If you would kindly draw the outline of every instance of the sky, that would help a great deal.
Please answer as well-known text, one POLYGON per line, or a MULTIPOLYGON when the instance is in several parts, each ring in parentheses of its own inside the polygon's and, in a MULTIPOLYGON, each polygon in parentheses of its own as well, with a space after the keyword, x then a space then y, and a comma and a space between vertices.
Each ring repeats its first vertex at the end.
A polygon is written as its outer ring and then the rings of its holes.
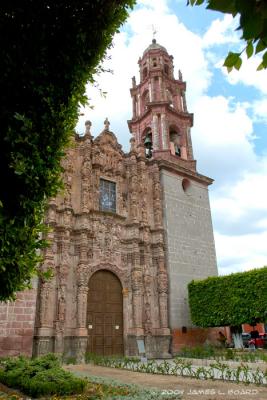
POLYGON ((207 10, 203 7, 186 7, 186 0, 140 0, 119 32, 115 35, 112 48, 108 52, 108 57, 104 63, 104 68, 112 70, 96 77, 98 87, 87 86, 87 93, 91 105, 80 111, 85 114, 80 118, 76 129, 81 135, 84 131, 84 122, 89 119, 92 123, 92 133, 95 138, 104 128, 103 121, 107 116, 110 122, 110 130, 115 133, 124 150, 128 152, 130 135, 127 122, 132 116, 132 104, 129 90, 131 86, 131 79, 134 75, 139 84, 138 59, 151 42, 153 37, 153 30, 156 30, 155 38, 174 58, 174 68, 176 79, 180 68, 187 85, 187 104, 189 112, 194 113, 194 126, 191 131, 197 171, 216 180, 210 187, 210 200, 219 275, 222 275, 261 267, 267 264, 267 71, 255 71, 260 62, 259 56, 247 60, 244 54, 241 71, 233 71, 229 74, 223 66, 224 59, 229 51, 239 51, 244 49, 245 45, 236 29, 238 25, 238 18, 207 10), (107 92, 105 98, 100 92, 107 92))

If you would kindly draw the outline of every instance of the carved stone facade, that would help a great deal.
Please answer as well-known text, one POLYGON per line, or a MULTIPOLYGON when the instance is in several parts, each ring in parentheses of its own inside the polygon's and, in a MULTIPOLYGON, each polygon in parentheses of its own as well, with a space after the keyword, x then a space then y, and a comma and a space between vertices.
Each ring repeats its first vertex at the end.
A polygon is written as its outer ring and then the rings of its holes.
MULTIPOLYGON (((75 136, 63 162, 65 191, 49 201, 45 222, 52 227, 47 236, 51 244, 44 252, 44 262, 40 267, 42 271, 52 271, 52 279, 39 281, 36 297, 35 325, 33 324, 35 307, 32 311, 29 338, 34 335, 33 353, 37 355, 53 352, 75 357, 82 362, 87 351, 95 351, 101 354, 111 354, 119 351, 127 355, 138 355, 137 339, 144 339, 147 357, 168 358, 182 345, 207 337, 206 333, 194 335, 187 300, 187 283, 193 279, 198 279, 217 274, 216 260, 207 187, 213 181, 198 173, 193 155, 190 131, 194 117, 187 110, 185 94, 186 85, 179 70, 178 79, 174 78, 172 56, 154 40, 140 59, 140 84, 133 77, 131 93, 133 108, 133 117, 128 123, 132 134, 130 152, 125 153, 110 130, 110 122, 105 118, 103 132, 94 139, 91 133, 91 121, 85 122, 85 135, 75 136)), ((4 305, 1 312, 7 316, 4 305)))
POLYGON ((149 356, 167 356, 169 351, 169 338, 167 302, 168 282, 164 251, 164 235, 162 213, 162 198, 159 183, 159 169, 157 163, 149 161, 136 149, 132 140, 132 150, 127 155, 123 152, 114 134, 108 130, 108 126, 94 141, 89 131, 82 137, 77 135, 63 163, 64 169, 65 195, 52 199, 45 220, 54 230, 48 234, 51 245, 44 254, 44 261, 41 270, 53 270, 53 278, 48 281, 40 281, 38 298, 35 343, 35 353, 40 354, 51 351, 76 355, 85 352, 88 333, 87 314, 87 305, 88 287, 91 276, 98 270, 107 270, 113 272, 120 280, 123 292, 124 346, 126 355, 136 354, 136 337, 153 337, 155 342, 149 356), (100 179, 113 182, 116 186, 116 212, 99 211, 100 196, 99 187, 100 179))

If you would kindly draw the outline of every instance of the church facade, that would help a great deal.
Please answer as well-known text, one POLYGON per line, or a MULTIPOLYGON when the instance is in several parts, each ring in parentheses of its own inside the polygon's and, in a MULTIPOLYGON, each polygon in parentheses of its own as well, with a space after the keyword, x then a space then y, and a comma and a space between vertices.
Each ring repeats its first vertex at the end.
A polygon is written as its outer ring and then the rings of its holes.
MULTIPOLYGON (((86 352, 108 355, 117 354, 138 355, 137 339, 144 339, 147 357, 166 358, 174 354, 181 344, 189 344, 196 332, 190 320, 187 292, 187 283, 194 279, 200 279, 217 274, 216 259, 209 202, 208 187, 213 181, 198 173, 193 155, 190 130, 193 124, 193 115, 187 111, 185 92, 187 87, 180 73, 174 78, 173 59, 154 39, 139 60, 140 84, 133 78, 131 92, 133 115, 128 123, 131 134, 129 154, 124 152, 110 128, 109 120, 105 119, 103 131, 95 139, 91 133, 91 123, 87 120, 83 137, 76 134, 63 162, 65 191, 49 201, 46 222, 52 228, 48 235, 51 246, 44 251, 44 261, 40 267, 42 271, 52 270, 52 279, 39 281, 34 289, 19 295, 15 304, 1 305, 0 310, 5 317, 6 324, 0 332, 0 346, 7 346, 16 335, 22 337, 20 351, 32 352, 37 355, 53 352, 75 357, 82 362, 86 352), (23 308, 21 324, 15 330, 16 309, 23 308)), ((204 338, 208 333, 201 330, 200 336, 204 338)))

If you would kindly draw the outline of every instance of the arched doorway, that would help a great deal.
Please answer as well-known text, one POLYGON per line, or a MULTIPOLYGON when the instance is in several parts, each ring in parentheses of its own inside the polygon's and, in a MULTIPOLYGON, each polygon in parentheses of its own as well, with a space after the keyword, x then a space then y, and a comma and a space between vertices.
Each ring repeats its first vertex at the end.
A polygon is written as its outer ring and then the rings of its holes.
POLYGON ((94 273, 89 282, 88 302, 87 311, 88 343, 87 352, 103 355, 108 355, 123 354, 123 304, 122 287, 120 281, 112 272, 105 270, 101 270, 95 273, 94 273))

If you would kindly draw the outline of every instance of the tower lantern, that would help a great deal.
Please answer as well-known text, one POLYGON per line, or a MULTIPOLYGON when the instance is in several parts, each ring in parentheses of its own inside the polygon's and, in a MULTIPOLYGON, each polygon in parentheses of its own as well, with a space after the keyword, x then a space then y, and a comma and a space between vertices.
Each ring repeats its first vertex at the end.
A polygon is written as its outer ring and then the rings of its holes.
MULTIPOLYGON (((182 75, 180 71, 177 80, 174 76, 173 58, 162 45, 159 45, 154 38, 152 42, 144 52, 142 58, 139 58, 140 83, 137 84, 134 76, 131 91, 133 113, 132 118, 128 123, 130 131, 135 138, 137 144, 143 143, 147 150, 147 158, 152 157, 156 158, 169 155, 172 161, 186 160, 193 161, 193 155, 190 130, 193 124, 193 115, 187 112, 185 94, 186 88, 186 84, 182 79, 182 75)), ((191 162, 193 169, 195 164, 191 162)))

